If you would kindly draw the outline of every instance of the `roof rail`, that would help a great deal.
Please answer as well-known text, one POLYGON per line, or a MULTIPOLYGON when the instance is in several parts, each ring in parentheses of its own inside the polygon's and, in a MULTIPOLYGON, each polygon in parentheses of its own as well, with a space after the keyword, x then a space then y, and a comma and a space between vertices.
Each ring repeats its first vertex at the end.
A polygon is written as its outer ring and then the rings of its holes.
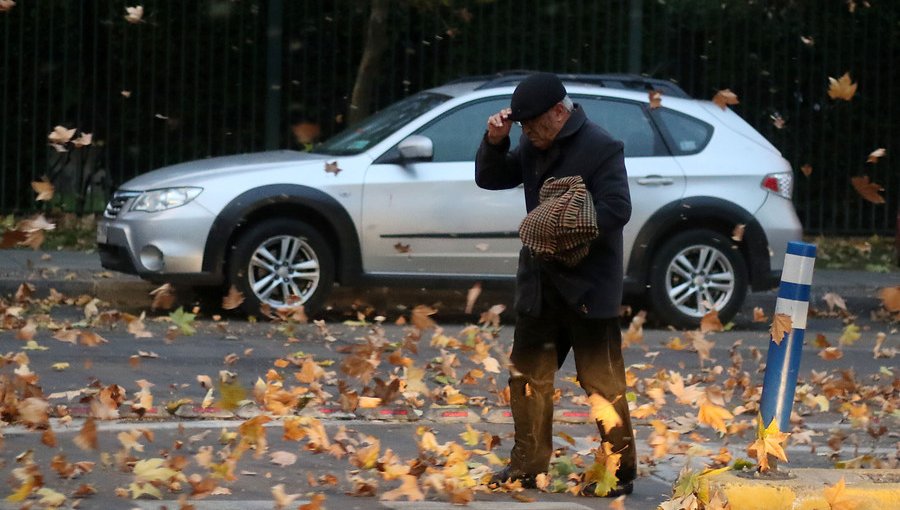
MULTIPOLYGON (((616 73, 594 74, 566 73, 557 73, 561 80, 565 82, 576 82, 611 88, 642 91, 659 90, 665 95, 674 97, 691 98, 681 87, 671 81, 632 74, 616 73)), ((517 84, 536 71, 522 70, 508 70, 489 75, 476 76, 461 78, 449 83, 456 83, 474 81, 485 81, 475 89, 478 90, 486 89, 517 84)))

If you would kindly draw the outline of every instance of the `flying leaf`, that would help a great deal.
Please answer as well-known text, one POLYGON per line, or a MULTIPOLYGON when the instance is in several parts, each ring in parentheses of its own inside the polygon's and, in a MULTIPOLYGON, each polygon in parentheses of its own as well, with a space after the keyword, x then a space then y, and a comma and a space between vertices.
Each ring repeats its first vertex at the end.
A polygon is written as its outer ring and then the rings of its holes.
POLYGON ((78 435, 73 440, 76 445, 83 450, 98 450, 97 430, 96 423, 93 417, 88 417, 78 435))
POLYGON ((744 224, 738 224, 734 227, 731 238, 736 242, 741 242, 743 239, 745 233, 745 229, 746 225, 744 224))
POLYGON ((808 177, 812 174, 813 170, 812 166, 809 164, 803 164, 800 169, 803 174, 807 177, 808 177))
POLYGON ((467 297, 465 311, 466 314, 471 314, 473 311, 475 303, 480 295, 482 290, 481 282, 476 282, 469 290, 467 293, 467 297))
POLYGON ((784 119, 778 112, 776 112, 770 116, 773 124, 776 129, 784 129, 786 121, 784 119))
POLYGON ((271 462, 282 467, 289 466, 295 464, 297 460, 297 455, 293 453, 285 451, 278 451, 271 453, 271 462))
POLYGON ((724 331, 724 327, 719 318, 718 310, 713 309, 706 313, 702 318, 700 324, 700 329, 701 333, 724 331))
POLYGON ((704 393, 702 388, 699 387, 699 384, 695 384, 685 387, 683 379, 681 375, 671 371, 667 384, 667 388, 676 398, 679 403, 686 405, 695 405, 704 393))
POLYGON ((171 284, 166 283, 155 289, 149 293, 153 298, 151 306, 151 310, 166 310, 171 309, 176 299, 175 290, 171 284))
POLYGON ((386 492, 381 495, 381 500, 394 501, 404 497, 409 501, 424 501, 424 495, 418 486, 418 482, 416 477, 412 475, 404 475, 399 478, 402 480, 401 486, 395 489, 386 492))
POLYGON ((733 414, 726 409, 705 400, 700 406, 698 414, 698 422, 708 425, 718 432, 723 435, 727 433, 727 428, 725 420, 733 419, 733 414))
POLYGON ((325 165, 325 172, 328 173, 333 173, 336 177, 342 170, 342 169, 338 167, 337 161, 332 161, 334 162, 326 162, 325 165))
POLYGON ((843 330, 839 340, 840 345, 852 345, 861 338, 860 328, 856 325, 851 323, 846 326, 843 330))
POLYGON ((230 286, 230 287, 227 295, 223 297, 222 306, 223 310, 232 310, 237 308, 243 303, 245 299, 243 293, 237 290, 237 289, 234 285, 230 286))
POLYGON ((768 318, 761 307, 754 307, 753 312, 753 322, 766 322, 768 318))
POLYGON ((884 288, 879 291, 879 297, 882 302, 882 306, 888 311, 892 313, 900 312, 900 286, 896 286, 894 287, 888 287, 884 288))
POLYGON ((81 132, 78 137, 71 141, 76 149, 91 145, 92 143, 92 133, 87 133, 81 132))
POLYGON ((16 4, 17 3, 13 0, 0 0, 0 12, 9 12, 16 4))
POLYGON ((847 307, 845 302, 843 298, 839 295, 830 291, 821 297, 825 301, 829 308, 829 311, 834 311, 835 306, 845 312, 847 312, 847 307))
POLYGON ((881 185, 869 181, 869 176, 856 176, 851 178, 852 185, 861 197, 870 202, 877 204, 881 204, 885 203, 885 199, 880 194, 884 189, 881 185))
POLYGON ((837 79, 830 77, 828 78, 829 84, 828 94, 830 98, 835 100, 840 99, 847 101, 851 100, 855 94, 857 89, 857 83, 852 83, 849 71, 837 79))
POLYGON ((55 189, 53 184, 45 177, 40 181, 35 181, 31 182, 33 190, 37 193, 36 200, 41 201, 48 201, 53 199, 55 189))
POLYGON ((821 358, 827 361, 831 361, 841 359, 843 356, 843 352, 839 348, 835 347, 828 347, 821 350, 818 354, 821 358))
POLYGON ((48 141, 52 144, 62 145, 68 143, 72 138, 77 130, 76 128, 68 129, 59 125, 54 127, 54 129, 48 136, 48 141))
POLYGON ((861 505, 859 501, 846 494, 845 479, 843 475, 840 480, 833 486, 827 486, 824 490, 824 496, 831 510, 855 510, 861 505))
POLYGON ((436 327, 436 323, 432 320, 430 316, 435 314, 437 310, 431 307, 424 305, 418 305, 411 311, 411 321, 414 326, 420 330, 426 330, 436 327))
POLYGON ((867 159, 867 163, 871 163, 874 164, 878 162, 878 160, 886 155, 886 148, 878 148, 869 154, 867 159))
POLYGON ((662 92, 657 90, 652 90, 648 92, 649 105, 650 109, 655 109, 660 107, 662 98, 662 92))
POLYGON ((724 89, 718 91, 712 99, 712 101, 722 109, 726 110, 728 105, 734 105, 739 104, 738 98, 736 94, 729 89, 724 89))
POLYGON ((124 16, 125 20, 132 24, 136 24, 141 23, 144 12, 143 6, 138 5, 133 7, 126 7, 126 15, 124 16))
POLYGON ((399 242, 394 245, 394 249, 399 253, 403 254, 410 253, 411 249, 409 244, 403 244, 399 242))
POLYGON ((633 317, 626 332, 622 336, 622 343, 623 347, 627 347, 633 344, 638 344, 643 342, 644 335, 643 330, 643 326, 646 321, 646 310, 641 310, 633 317))
POLYGON ((711 349, 715 346, 715 342, 706 340, 704 334, 698 331, 689 331, 685 334, 691 341, 692 347, 697 351, 701 365, 702 365, 703 361, 711 359, 710 354, 711 349))
POLYGON ((84 345, 90 347, 95 347, 108 342, 109 341, 98 334, 92 331, 81 331, 79 334, 79 344, 84 345))
POLYGON ((770 328, 771 339, 778 345, 780 345, 786 334, 790 333, 792 329, 792 320, 789 315, 782 313, 776 313, 773 318, 773 321, 770 328))
MULTIPOLYGON (((620 417, 613 404, 602 396, 596 393, 590 395, 588 400, 591 407, 590 414, 592 419, 602 422, 603 428, 607 434, 613 429, 623 424, 622 418, 620 417)), ((618 396, 614 401, 618 399, 618 396)))
POLYGON ((781 432, 774 418, 768 427, 763 427, 761 416, 757 415, 757 438, 748 448, 748 454, 757 458, 759 469, 763 473, 770 469, 768 460, 768 456, 771 455, 783 461, 787 462, 787 457, 783 447, 786 440, 791 434, 781 432))
POLYGON ((324 510, 323 504, 326 499, 325 495, 321 493, 317 493, 312 495, 310 502, 305 504, 300 505, 297 510, 324 510))
POLYGON ((40 498, 37 503, 41 508, 57 508, 63 505, 66 500, 66 496, 61 493, 49 488, 43 487, 35 491, 40 498))

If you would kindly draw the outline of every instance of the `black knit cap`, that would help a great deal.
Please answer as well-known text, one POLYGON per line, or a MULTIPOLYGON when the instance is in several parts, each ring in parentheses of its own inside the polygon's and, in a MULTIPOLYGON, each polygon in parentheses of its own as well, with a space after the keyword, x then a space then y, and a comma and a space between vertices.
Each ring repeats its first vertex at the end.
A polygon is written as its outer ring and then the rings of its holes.
POLYGON ((529 76, 518 85, 513 94, 510 107, 511 113, 508 118, 513 121, 526 121, 539 116, 551 108, 565 97, 567 93, 563 84, 557 75, 552 73, 537 73, 529 76))

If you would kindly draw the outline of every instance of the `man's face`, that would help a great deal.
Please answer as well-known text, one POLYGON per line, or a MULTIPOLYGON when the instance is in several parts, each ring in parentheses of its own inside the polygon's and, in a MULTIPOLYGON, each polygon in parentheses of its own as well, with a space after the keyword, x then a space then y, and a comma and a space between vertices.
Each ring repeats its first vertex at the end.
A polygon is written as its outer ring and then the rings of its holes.
POLYGON ((548 149, 566 121, 568 117, 568 113, 561 104, 557 104, 539 116, 520 123, 524 133, 538 150, 544 150, 548 149))

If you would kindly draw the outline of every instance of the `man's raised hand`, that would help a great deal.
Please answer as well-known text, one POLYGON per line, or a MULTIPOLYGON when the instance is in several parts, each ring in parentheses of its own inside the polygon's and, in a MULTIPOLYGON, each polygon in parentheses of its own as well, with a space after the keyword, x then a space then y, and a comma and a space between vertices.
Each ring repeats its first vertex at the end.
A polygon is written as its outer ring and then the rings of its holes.
POLYGON ((507 108, 495 114, 490 116, 487 121, 487 131, 488 142, 495 145, 501 143, 509 134, 513 122, 507 118, 511 113, 511 109, 507 108))

